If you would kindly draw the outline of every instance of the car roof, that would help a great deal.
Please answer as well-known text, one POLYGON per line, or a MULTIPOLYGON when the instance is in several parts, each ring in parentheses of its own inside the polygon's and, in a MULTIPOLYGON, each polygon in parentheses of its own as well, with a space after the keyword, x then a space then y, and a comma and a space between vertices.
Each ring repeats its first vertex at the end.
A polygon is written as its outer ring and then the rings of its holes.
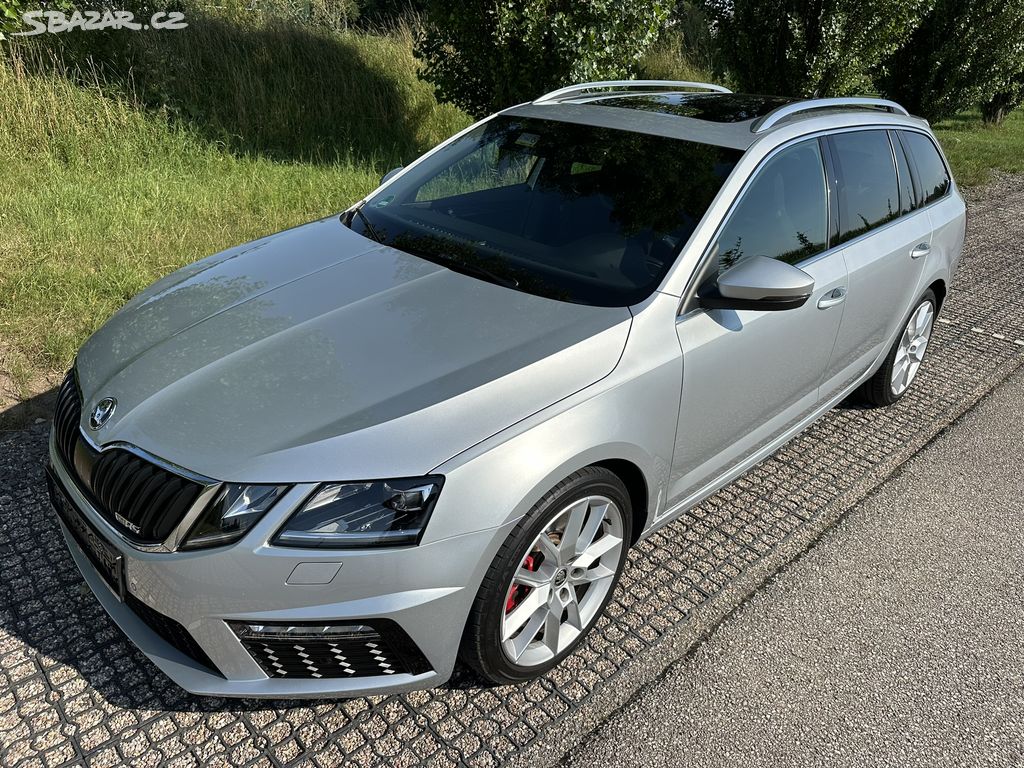
POLYGON ((735 93, 714 84, 665 81, 607 81, 567 87, 501 113, 578 123, 658 135, 745 150, 761 138, 797 121, 816 121, 815 129, 831 127, 823 117, 842 115, 841 128, 857 123, 857 116, 862 116, 864 125, 877 124, 880 115, 887 116, 885 122, 904 123, 909 127, 928 125, 894 102, 868 97, 814 99, 735 93))

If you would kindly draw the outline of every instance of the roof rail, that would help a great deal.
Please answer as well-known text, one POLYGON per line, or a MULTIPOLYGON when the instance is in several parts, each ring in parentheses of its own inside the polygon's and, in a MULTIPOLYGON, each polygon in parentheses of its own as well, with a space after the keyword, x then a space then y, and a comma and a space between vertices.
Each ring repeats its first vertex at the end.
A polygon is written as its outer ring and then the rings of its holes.
POLYGON ((617 80, 592 82, 573 85, 550 92, 536 99, 533 103, 539 103, 563 100, 583 94, 589 91, 601 89, 612 89, 620 91, 627 91, 637 89, 648 90, 654 88, 676 90, 706 90, 721 93, 732 93, 729 89, 719 85, 698 82, 657 80, 617 80))
POLYGON ((896 102, 877 98, 863 97, 846 97, 842 98, 819 98, 795 102, 781 106, 754 122, 751 130, 756 133, 762 132, 771 128, 787 118, 803 112, 846 107, 855 108, 882 109, 894 114, 909 116, 909 112, 896 102))

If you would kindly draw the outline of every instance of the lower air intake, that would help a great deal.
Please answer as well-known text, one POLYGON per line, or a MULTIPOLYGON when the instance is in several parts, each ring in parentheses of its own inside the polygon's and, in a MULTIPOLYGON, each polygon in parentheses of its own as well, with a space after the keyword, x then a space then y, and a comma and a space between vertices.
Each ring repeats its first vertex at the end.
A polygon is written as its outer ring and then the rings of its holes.
POLYGON ((429 663, 405 632, 391 620, 374 620, 365 624, 267 624, 228 622, 244 646, 268 676, 276 678, 338 678, 421 674, 431 670, 429 663))

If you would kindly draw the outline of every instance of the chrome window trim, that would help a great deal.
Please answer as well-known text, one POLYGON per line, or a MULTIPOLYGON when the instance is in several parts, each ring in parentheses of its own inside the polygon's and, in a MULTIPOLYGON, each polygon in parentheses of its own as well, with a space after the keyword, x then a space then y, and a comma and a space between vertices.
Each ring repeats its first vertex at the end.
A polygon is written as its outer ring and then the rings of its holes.
MULTIPOLYGON (((794 145, 811 139, 827 137, 834 135, 869 130, 902 130, 921 134, 930 140, 939 150, 940 157, 947 166, 947 174, 951 182, 942 197, 925 204, 855 237, 837 244, 793 265, 802 268, 860 241, 865 238, 945 201, 952 193, 954 182, 945 157, 937 143, 927 131, 912 127, 894 127, 888 124, 873 123, 840 128, 820 129, 794 137, 774 147, 762 157, 745 181, 743 186, 719 221, 695 268, 690 275, 681 296, 676 316, 677 323, 692 315, 694 311, 704 311, 692 303, 700 283, 699 278, 706 270, 721 231, 749 190, 753 181, 763 169, 766 163, 782 151, 794 145)), ((833 192, 831 185, 825 184, 830 199, 833 192)), ((829 198, 829 216, 833 208, 829 198)))

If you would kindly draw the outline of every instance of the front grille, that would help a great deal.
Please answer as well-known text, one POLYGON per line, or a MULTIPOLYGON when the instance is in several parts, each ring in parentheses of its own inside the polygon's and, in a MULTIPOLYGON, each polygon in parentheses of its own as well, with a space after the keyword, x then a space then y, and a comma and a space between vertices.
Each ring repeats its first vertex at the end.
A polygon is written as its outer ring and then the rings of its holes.
POLYGON ((203 490, 202 485, 170 472, 137 455, 121 449, 113 449, 100 454, 92 468, 91 487, 101 513, 116 526, 138 541, 154 543, 163 541, 180 522, 203 490))
POLYGON ((366 623, 324 627, 308 624, 272 626, 250 623, 228 622, 244 646, 268 676, 276 678, 337 678, 421 674, 431 670, 429 663, 408 635, 392 620, 376 619, 366 623))
POLYGON ((184 517, 204 489, 202 484, 166 469, 130 451, 116 447, 98 453, 81 435, 80 424, 82 399, 73 370, 65 379, 59 391, 53 426, 57 450, 65 466, 101 515, 128 538, 142 544, 154 544, 164 541, 184 517))
POLYGON ((78 442, 79 426, 81 415, 81 398, 74 371, 70 371, 65 378, 58 393, 57 402, 54 418, 53 427, 58 452, 63 460, 66 467, 70 469, 74 467, 75 448, 78 442))
POLYGON ((169 644, 185 655, 217 674, 221 674, 214 664, 188 631, 181 624, 150 607, 129 592, 126 594, 125 603, 137 616, 159 636, 169 644))

